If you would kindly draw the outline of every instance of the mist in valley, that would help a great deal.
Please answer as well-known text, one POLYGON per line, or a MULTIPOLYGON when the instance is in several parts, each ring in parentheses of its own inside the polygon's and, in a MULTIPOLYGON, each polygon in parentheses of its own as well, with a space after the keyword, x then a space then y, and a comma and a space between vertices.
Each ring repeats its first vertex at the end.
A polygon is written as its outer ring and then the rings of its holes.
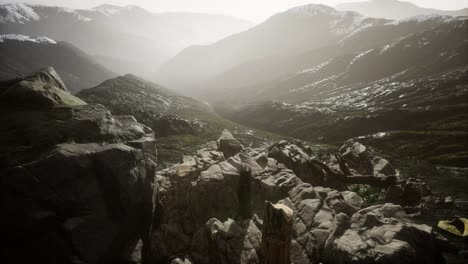
POLYGON ((399 263, 465 263, 468 256, 468 1, 337 0, 333 1, 226 1, 205 0, 195 1, 104 1, 0 0, 0 132, 0 166, 3 247, 0 258, 7 263, 112 263, 226 264, 399 263))

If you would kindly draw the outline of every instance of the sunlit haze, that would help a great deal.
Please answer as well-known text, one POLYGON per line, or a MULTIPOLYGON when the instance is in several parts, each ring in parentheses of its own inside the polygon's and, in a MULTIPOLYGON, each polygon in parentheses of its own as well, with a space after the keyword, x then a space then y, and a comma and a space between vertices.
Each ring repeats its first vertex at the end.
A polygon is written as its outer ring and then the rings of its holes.
MULTIPOLYGON (((31 0, 27 1, 7 0, 0 0, 1 4, 8 3, 27 2, 25 3, 64 6, 74 8, 91 8, 105 3, 119 5, 137 5, 155 12, 189 12, 221 14, 237 17, 256 22, 260 22, 273 14, 295 6, 313 3, 318 3, 333 6, 337 4, 348 2, 359 2, 359 0, 234 0, 155 0, 78 0, 31 0)), ((468 7, 468 0, 411 0, 409 1, 422 7, 433 8, 445 10, 454 10, 468 7)), ((376 0, 379 1, 390 1, 388 0, 376 0)))

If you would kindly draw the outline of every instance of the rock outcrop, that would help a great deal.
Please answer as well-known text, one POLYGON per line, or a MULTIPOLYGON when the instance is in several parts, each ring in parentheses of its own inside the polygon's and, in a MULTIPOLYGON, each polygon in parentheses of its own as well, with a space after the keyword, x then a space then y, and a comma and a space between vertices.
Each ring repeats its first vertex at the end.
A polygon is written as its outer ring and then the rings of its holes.
POLYGON ((347 190, 348 184, 368 182, 374 183, 385 192, 398 187, 403 180, 392 167, 382 168, 384 163, 382 159, 367 151, 364 146, 353 143, 360 151, 351 158, 345 153, 319 160, 311 148, 299 142, 291 143, 284 141, 263 149, 242 148, 232 155, 225 155, 217 142, 208 143, 194 157, 185 157, 183 162, 158 172, 162 209, 153 232, 153 251, 158 263, 189 260, 195 263, 274 263, 302 263, 437 263, 442 261, 438 237, 429 226, 414 224, 403 207, 394 203, 401 201, 400 197, 366 207, 364 201, 357 193, 347 190), (309 183, 314 180, 321 182, 321 186, 309 183), (274 205, 268 203, 265 208, 265 201, 271 201, 274 205), (371 175, 360 175, 367 172, 371 175))
POLYGON ((117 263, 133 261, 147 263, 151 261, 150 238, 157 191, 155 177, 156 148, 152 130, 140 124, 132 116, 114 116, 101 105, 89 105, 70 94, 59 77, 51 67, 22 80, 6 84, 0 89, 0 120, 2 124, 0 131, 0 159, 2 164, 1 181, 2 239, 5 245, 1 252, 1 259, 6 263, 117 263))

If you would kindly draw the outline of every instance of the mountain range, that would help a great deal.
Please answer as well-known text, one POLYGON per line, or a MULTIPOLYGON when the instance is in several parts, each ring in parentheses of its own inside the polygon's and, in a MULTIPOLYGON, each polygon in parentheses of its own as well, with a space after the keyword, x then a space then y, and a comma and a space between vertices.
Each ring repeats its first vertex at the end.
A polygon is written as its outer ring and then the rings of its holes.
POLYGON ((133 73, 142 76, 150 76, 162 62, 174 55, 186 46, 197 44, 204 44, 212 42, 229 35, 246 29, 252 25, 250 22, 226 16, 190 13, 153 13, 136 6, 124 6, 102 5, 90 10, 76 10, 60 7, 19 4, 7 4, 0 6, 0 16, 1 34, 20 34, 34 37, 45 36, 58 41, 65 41, 71 43, 94 57, 110 70, 120 74, 133 73))

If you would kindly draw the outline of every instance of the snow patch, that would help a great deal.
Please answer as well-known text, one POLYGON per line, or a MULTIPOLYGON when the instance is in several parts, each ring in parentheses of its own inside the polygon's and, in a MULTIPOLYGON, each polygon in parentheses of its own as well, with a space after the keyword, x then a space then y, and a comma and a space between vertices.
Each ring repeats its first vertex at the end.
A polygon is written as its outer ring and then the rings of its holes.
POLYGON ((350 65, 350 66, 354 64, 357 61, 361 59, 369 53, 373 51, 375 49, 372 49, 365 51, 359 54, 351 60, 350 65))
POLYGON ((420 15, 407 18, 400 20, 393 21, 386 24, 387 25, 398 25, 406 23, 423 23, 429 21, 443 23, 447 23, 458 20, 467 20, 468 18, 466 17, 456 17, 447 15, 431 14, 423 14, 425 15, 420 15))
POLYGON ((93 8, 93 10, 98 11, 107 16, 108 16, 114 15, 122 11, 123 8, 119 6, 117 6, 106 4, 104 4, 97 7, 93 8))
POLYGON ((5 42, 5 40, 24 41, 35 42, 33 43, 50 44, 57 44, 57 42, 47 37, 42 37, 32 38, 28 36, 15 34, 3 34, 5 35, 0 35, 0 43, 1 43, 5 42))
POLYGON ((22 3, 15 4, 9 4, 0 6, 0 23, 6 23, 10 22, 23 24, 30 21, 36 21, 40 19, 40 16, 36 13, 32 7, 22 3))
POLYGON ((331 59, 328 60, 324 62, 307 69, 301 71, 296 73, 296 75, 304 74, 309 73, 314 73, 318 71, 327 65, 333 60, 331 59))

